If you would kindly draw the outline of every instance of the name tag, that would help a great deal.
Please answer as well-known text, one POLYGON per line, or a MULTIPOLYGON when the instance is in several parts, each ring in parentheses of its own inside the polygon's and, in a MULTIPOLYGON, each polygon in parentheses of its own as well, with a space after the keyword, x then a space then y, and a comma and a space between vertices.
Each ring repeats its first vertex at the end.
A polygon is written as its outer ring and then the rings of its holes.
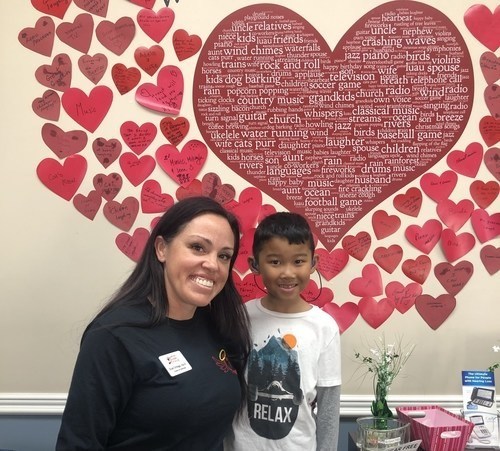
POLYGON ((160 356, 159 355, 159 359, 171 377, 174 377, 185 372, 192 370, 191 366, 183 355, 180 351, 176 351, 160 356))

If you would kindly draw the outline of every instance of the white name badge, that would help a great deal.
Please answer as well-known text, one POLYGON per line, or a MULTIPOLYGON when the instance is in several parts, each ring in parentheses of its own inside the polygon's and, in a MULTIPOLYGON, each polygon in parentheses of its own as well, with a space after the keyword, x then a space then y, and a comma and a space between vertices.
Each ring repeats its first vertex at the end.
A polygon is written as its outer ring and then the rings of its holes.
POLYGON ((185 372, 192 370, 191 366, 185 358, 180 351, 176 351, 158 357, 163 365, 166 369, 170 376, 174 377, 185 372))

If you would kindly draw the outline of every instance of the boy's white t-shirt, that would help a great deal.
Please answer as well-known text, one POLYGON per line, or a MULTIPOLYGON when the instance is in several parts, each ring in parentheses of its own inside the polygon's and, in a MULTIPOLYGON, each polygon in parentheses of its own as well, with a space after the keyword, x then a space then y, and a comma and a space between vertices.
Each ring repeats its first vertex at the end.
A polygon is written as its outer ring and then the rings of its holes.
POLYGON ((247 408, 233 422, 233 435, 225 441, 225 450, 238 451, 263 450, 316 451, 316 422, 311 408, 316 396, 316 387, 341 386, 340 332, 335 320, 329 315, 316 306, 305 312, 288 314, 271 311, 263 307, 259 298, 246 303, 251 322, 253 348, 249 357, 247 372, 248 390, 247 408))

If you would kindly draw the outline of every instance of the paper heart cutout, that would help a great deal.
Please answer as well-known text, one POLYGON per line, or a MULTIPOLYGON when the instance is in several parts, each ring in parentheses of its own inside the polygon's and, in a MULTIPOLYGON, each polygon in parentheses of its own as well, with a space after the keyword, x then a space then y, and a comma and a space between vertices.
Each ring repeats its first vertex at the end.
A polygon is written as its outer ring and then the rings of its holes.
POLYGON ((38 178, 47 188, 59 196, 68 201, 75 195, 85 176, 87 168, 87 162, 85 158, 79 155, 73 155, 66 158, 62 164, 51 158, 46 158, 39 163, 36 170, 38 178))
POLYGON ((202 179, 202 195, 209 197, 217 201, 222 204, 224 204, 230 201, 234 200, 235 194, 235 190, 233 186, 229 184, 222 184, 220 178, 217 174, 213 173, 206 173, 202 179))
POLYGON ((466 198, 456 203, 450 199, 446 199, 438 202, 436 209, 438 215, 445 225, 452 230, 456 232, 469 220, 474 209, 474 203, 466 198))
POLYGON ((252 187, 248 187, 241 192, 238 200, 232 200, 223 205, 225 208, 236 216, 240 224, 240 229, 242 233, 254 227, 255 227, 260 211, 262 204, 262 193, 259 189, 252 187))
POLYGON ((328 281, 332 279, 336 276, 344 269, 347 264, 349 259, 349 255, 347 251, 343 249, 335 249, 329 252, 325 249, 319 248, 315 250, 315 253, 319 258, 317 265, 317 268, 321 275, 328 281))
POLYGON ((31 0, 31 4, 39 11, 45 14, 47 14, 63 19, 66 12, 72 0, 31 0))
POLYGON ((490 275, 494 274, 500 270, 500 247, 496 248, 492 245, 486 245, 481 249, 480 253, 480 257, 483 264, 490 275))
POLYGON ((500 119, 500 85, 494 84, 485 88, 484 93, 484 99, 487 107, 492 117, 496 119, 500 119))
POLYGON ((161 66, 163 62, 164 58, 164 51, 162 47, 158 45, 154 45, 150 47, 140 47, 135 50, 134 54, 134 58, 139 67, 145 71, 148 75, 153 76, 156 72, 161 66))
POLYGON ((455 150, 449 153, 447 157, 447 163, 449 167, 458 173, 468 177, 476 177, 483 159, 483 147, 480 143, 474 142, 467 146, 465 151, 455 150))
POLYGON ((192 34, 190 35, 187 31, 182 29, 179 29, 174 32, 172 40, 173 44, 174 50, 179 61, 182 61, 196 54, 200 50, 202 45, 202 41, 200 37, 196 35, 192 34))
POLYGON ((496 179, 500 181, 500 148, 489 148, 485 153, 484 158, 484 162, 487 168, 496 179))
POLYGON ((393 205, 397 210, 406 215, 414 217, 418 217, 421 207, 423 198, 420 189, 414 187, 410 187, 404 194, 399 194, 394 197, 393 201, 393 205))
POLYGON ((87 130, 92 133, 97 129, 107 114, 112 104, 113 96, 111 89, 106 86, 97 86, 92 89, 88 95, 83 91, 78 88, 68 88, 63 94, 61 99, 62 105, 67 114, 80 125, 87 130))
POLYGON ((189 120, 184 117, 171 118, 173 117, 164 117, 160 122, 160 129, 162 133, 165 137, 172 145, 176 146, 180 144, 184 139, 187 135, 190 127, 189 120))
POLYGON ((479 125, 479 129, 482 137, 485 142, 488 146, 492 146, 500 141, 500 119, 496 119, 491 116, 485 116, 480 120, 479 125))
POLYGON ((167 7, 165 7, 160 9, 156 12, 147 8, 140 10, 137 16, 137 22, 139 26, 144 32, 147 35, 156 42, 158 43, 163 39, 170 29, 174 21, 175 15, 174 11, 167 7))
POLYGON ((471 223, 474 231, 481 244, 495 238, 500 235, 500 213, 495 213, 490 216, 488 212, 483 209, 476 209, 471 216, 471 223))
POLYGON ((72 65, 71 60, 67 54, 58 54, 53 59, 52 65, 40 65, 35 72, 35 78, 42 85, 55 90, 63 92, 70 88, 72 75, 72 65))
POLYGON ((98 160, 102 164, 105 169, 112 164, 118 158, 120 154, 122 149, 122 145, 120 141, 116 139, 112 139, 108 140, 104 138, 100 137, 95 139, 92 145, 92 149, 98 160))
POLYGON ((426 221, 423 226, 413 225, 408 226, 405 232, 406 239, 417 249, 426 254, 430 253, 437 243, 438 243, 441 236, 442 228, 442 224, 437 220, 431 219, 426 221))
POLYGON ((500 7, 497 7, 493 12, 486 6, 479 3, 468 8, 464 15, 464 23, 471 33, 476 39, 490 50, 494 52, 500 45, 500 7))
POLYGON ((357 318, 359 314, 359 310, 358 305, 352 302, 345 302, 340 306, 336 304, 331 302, 324 305, 322 308, 324 311, 334 318, 339 328, 341 334, 345 332, 354 322, 357 318))
POLYGON ((150 236, 150 233, 147 229, 139 227, 133 232, 132 236, 125 232, 120 233, 115 239, 115 243, 120 251, 136 263, 139 260, 144 250, 146 243, 150 236))
POLYGON ((398 216, 394 215, 388 215, 387 211, 381 210, 377 210, 372 216, 372 226, 374 230, 375 236, 380 240, 387 237, 391 235, 397 231, 401 225, 401 221, 398 216))
POLYGON ((258 217, 257 222, 260 223, 263 219, 272 214, 276 213, 276 208, 272 205, 268 204, 264 204, 263 206, 262 204, 258 217))
POLYGON ((264 294, 264 292, 257 287, 263 287, 260 276, 255 276, 253 273, 246 275, 242 280, 236 271, 232 271, 232 276, 235 286, 238 292, 242 298, 243 302, 247 302, 251 300, 255 299, 264 294))
POLYGON ((249 264, 248 260, 252 255, 252 248, 253 240, 255 229, 251 228, 244 231, 240 239, 240 249, 237 257, 234 264, 234 268, 242 274, 246 272, 249 268, 249 264))
POLYGON ((456 299, 452 296, 448 294, 444 294, 434 298, 433 296, 424 294, 418 297, 415 302, 415 308, 427 324, 434 330, 438 329, 453 311, 456 305, 456 299))
POLYGON ((375 264, 368 264, 362 268, 362 277, 359 277, 352 280, 349 285, 349 290, 353 295, 361 297, 366 296, 377 296, 382 294, 383 292, 382 280, 380 272, 378 268, 375 264))
POLYGON ((415 303, 416 298, 422 294, 422 288, 420 284, 416 283, 411 283, 405 286, 399 282, 395 281, 390 283, 385 287, 385 292, 388 299, 391 300, 397 310, 402 314, 406 313, 415 303))
POLYGON ((500 79, 500 59, 494 53, 490 52, 486 52, 481 55, 480 62, 480 66, 484 77, 488 85, 495 83, 496 81, 500 79))
POLYGON ((171 195, 162 192, 160 184, 154 180, 147 180, 143 185, 141 191, 141 206, 143 213, 163 213, 169 209, 174 204, 174 200, 171 195))
POLYGON ((460 292, 465 286, 473 275, 474 269, 472 263, 465 261, 461 261, 455 265, 445 262, 437 264, 434 269, 434 273, 436 278, 450 295, 454 296, 460 292))
POLYGON ((120 63, 113 65, 111 73, 113 81, 118 90, 121 95, 125 94, 130 91, 137 86, 141 78, 141 73, 137 68, 133 67, 128 68, 124 65, 120 63))
POLYGON ((90 48, 93 34, 94 24, 92 15, 87 13, 83 13, 76 16, 73 22, 63 22, 57 26, 56 33, 60 40, 74 49, 83 53, 86 54, 90 48))
POLYGON ((44 119, 55 121, 59 121, 60 111, 60 99, 58 94, 53 90, 46 90, 41 97, 36 98, 32 103, 32 108, 35 113, 40 117, 44 119))
POLYGON ((34 27, 27 27, 21 30, 18 35, 18 41, 25 47, 30 50, 45 56, 51 56, 55 37, 55 25, 53 19, 47 16, 43 16, 38 19, 34 27))
POLYGON ((135 22, 129 17, 122 17, 114 23, 106 20, 101 21, 96 28, 96 37, 103 46, 118 56, 122 55, 129 46, 134 38, 136 29, 135 26, 135 22))
POLYGON ((125 143, 136 155, 140 155, 146 150, 156 137, 157 129, 153 123, 147 122, 140 126, 132 121, 125 121, 120 128, 120 133, 125 143))
POLYGON ((97 15, 101 17, 106 17, 107 13, 109 0, 74 0, 75 5, 84 10, 92 14, 97 15))
POLYGON ((402 267, 402 271, 407 277, 416 282, 422 285, 425 281, 430 273, 431 267, 431 262, 430 258, 426 255, 421 255, 414 259, 408 259, 403 262, 402 267))
POLYGON ((91 190, 87 196, 78 193, 74 196, 72 201, 75 208, 83 215, 89 219, 93 220, 98 212, 102 201, 102 197, 95 190, 91 190))
POLYGON ((373 255, 374 261, 383 269, 390 274, 395 270, 401 261, 403 257, 403 249, 398 245, 392 245, 387 248, 383 247, 379 247, 374 250, 373 255))
POLYGON ((456 235, 454 231, 450 229, 443 229, 441 236, 441 247, 448 262, 453 262, 459 259, 468 253, 475 245, 475 239, 473 235, 467 232, 456 235))
POLYGON ((189 140, 180 151, 174 146, 167 144, 160 146, 155 153, 157 162, 164 171, 177 183, 182 186, 188 185, 194 180, 201 170, 206 160, 208 152, 205 144, 197 140, 189 140))
POLYGON ((342 240, 342 246, 346 251, 349 255, 360 261, 362 261, 366 255, 371 245, 371 237, 369 233, 364 231, 356 233, 356 236, 349 235, 345 236, 342 240))
POLYGON ((377 302, 373 297, 363 297, 358 304, 359 312, 361 316, 372 328, 376 329, 382 325, 391 315, 395 308, 394 303, 390 299, 384 298, 377 302))
POLYGON ((420 185, 425 194, 430 198, 436 202, 447 199, 453 191, 456 186, 458 179, 457 174, 453 171, 448 170, 439 175, 431 173, 424 174, 420 180, 420 185))
POLYGON ((194 179, 187 187, 181 186, 176 190, 176 196, 177 200, 181 200, 185 198, 191 197, 198 196, 202 195, 202 183, 199 179, 194 179))
POLYGON ((61 159, 80 152, 86 147, 88 140, 87 134, 84 131, 76 130, 65 132, 53 123, 45 123, 42 127, 41 133, 44 143, 61 159))
POLYGON ((121 190, 123 182, 121 175, 117 173, 112 173, 108 175, 104 174, 96 174, 93 178, 93 185, 97 193, 106 200, 109 201, 113 200, 121 190))
POLYGON ((123 231, 128 232, 131 228, 136 220, 139 209, 139 204, 138 200, 131 196, 124 199, 121 203, 117 201, 109 201, 104 204, 103 211, 104 215, 109 222, 123 231))
POLYGON ((124 174, 131 183, 135 186, 137 186, 147 179, 154 169, 156 165, 155 159, 149 155, 145 155, 139 158, 137 155, 131 152, 127 152, 120 155, 119 162, 120 166, 124 174))
POLYGON ((135 96, 136 102, 147 108, 164 113, 169 114, 178 115, 182 104, 184 87, 184 82, 182 73, 178 67, 174 66, 165 66, 158 72, 157 81, 157 85, 150 83, 144 83, 137 88, 135 96))
POLYGON ((154 6, 156 0, 128 0, 132 3, 145 8, 152 9, 154 6))
POLYGON ((78 65, 82 74, 95 84, 97 84, 101 80, 107 70, 108 62, 106 55, 101 53, 97 53, 94 55, 82 55, 78 60, 78 65))
POLYGON ((326 287, 318 287, 315 281, 311 279, 308 284, 306 288, 300 295, 305 301, 320 308, 327 304, 332 302, 334 298, 333 292, 330 288, 326 287))
POLYGON ((480 208, 485 209, 495 201, 499 194, 500 190, 499 184, 495 181, 484 182, 480 180, 476 180, 471 183, 469 190, 472 198, 480 208))

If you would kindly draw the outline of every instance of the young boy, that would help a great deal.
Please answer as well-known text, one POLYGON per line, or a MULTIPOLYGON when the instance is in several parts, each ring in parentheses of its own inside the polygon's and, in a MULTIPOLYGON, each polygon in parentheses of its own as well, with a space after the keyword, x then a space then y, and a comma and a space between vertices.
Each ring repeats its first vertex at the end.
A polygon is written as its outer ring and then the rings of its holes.
POLYGON ((341 375, 340 366, 340 330, 333 318, 317 307, 309 304, 300 297, 300 293, 307 287, 311 275, 316 269, 318 257, 314 255, 315 244, 311 230, 305 218, 298 214, 281 212, 273 214, 265 218, 256 228, 253 245, 253 256, 249 260, 252 273, 261 275, 267 294, 261 299, 256 299, 246 303, 251 322, 252 335, 254 346, 249 357, 247 373, 248 389, 247 409, 233 421, 234 436, 227 438, 225 449, 233 451, 270 450, 303 451, 337 451, 341 375))

